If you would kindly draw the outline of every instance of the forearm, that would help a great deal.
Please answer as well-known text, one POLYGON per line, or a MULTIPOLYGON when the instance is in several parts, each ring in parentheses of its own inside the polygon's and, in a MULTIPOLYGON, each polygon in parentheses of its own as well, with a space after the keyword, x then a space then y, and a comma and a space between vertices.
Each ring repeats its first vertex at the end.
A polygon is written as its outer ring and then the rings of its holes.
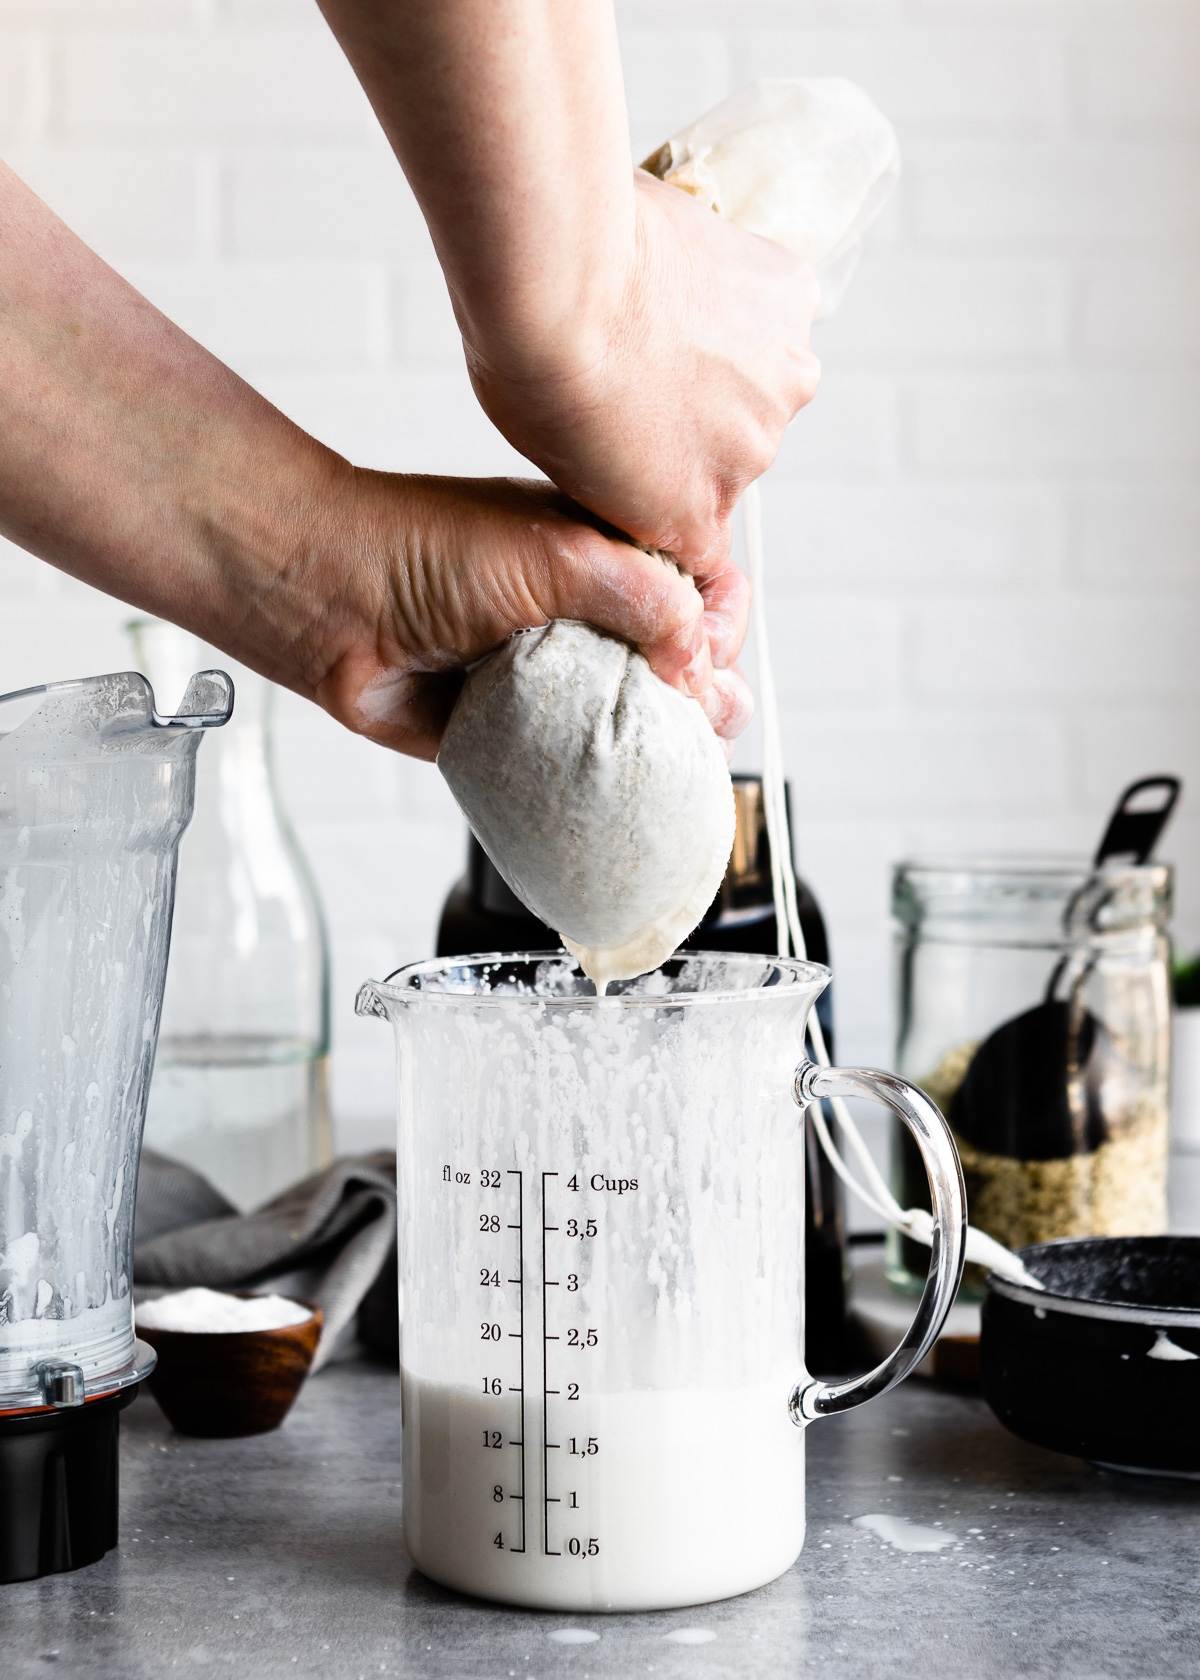
POLYGON ((596 351, 587 341, 589 322, 605 332, 619 308, 617 251, 632 262, 635 231, 633 177, 612 0, 336 0, 318 1, 359 77, 427 218, 471 356, 531 373, 531 343, 542 348, 548 373, 596 351))
POLYGON ((315 585, 335 491, 350 470, 165 318, 80 242, 4 165, 0 168, 0 532, 56 566, 130 603, 186 626, 292 687, 310 691, 323 673, 311 663, 309 626, 323 611, 315 585))

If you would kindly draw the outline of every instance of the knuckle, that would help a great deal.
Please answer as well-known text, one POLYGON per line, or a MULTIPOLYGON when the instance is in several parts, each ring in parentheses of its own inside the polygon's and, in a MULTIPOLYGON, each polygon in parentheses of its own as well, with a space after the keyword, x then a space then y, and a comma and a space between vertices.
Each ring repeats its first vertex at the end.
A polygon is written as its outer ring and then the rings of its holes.
POLYGON ((703 616, 704 608, 703 599, 690 580, 680 578, 678 586, 671 588, 664 605, 663 619, 664 629, 669 634, 694 633, 703 616))

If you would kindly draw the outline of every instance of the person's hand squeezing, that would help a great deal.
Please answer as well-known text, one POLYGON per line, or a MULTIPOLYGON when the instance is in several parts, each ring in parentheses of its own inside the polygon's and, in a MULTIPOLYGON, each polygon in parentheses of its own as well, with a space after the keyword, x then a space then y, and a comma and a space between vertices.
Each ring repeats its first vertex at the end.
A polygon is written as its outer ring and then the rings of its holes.
POLYGON ((820 370, 808 337, 820 294, 813 270, 778 244, 734 227, 686 194, 639 170, 635 177, 635 230, 626 247, 612 250, 578 307, 562 309, 563 332, 547 331, 542 323, 557 313, 543 307, 536 327, 509 321, 493 336, 464 311, 464 339, 472 382, 483 407, 512 443, 578 501, 639 541, 668 552, 700 580, 729 562, 731 515, 745 488, 775 460, 787 424, 815 394, 820 370))
MULTIPOLYGON (((700 701, 718 734, 732 740, 752 711, 748 692, 731 661, 744 636, 748 599, 744 575, 730 566, 698 585, 668 562, 594 527, 580 509, 552 487, 536 482, 395 477, 345 469, 338 472, 342 510, 331 522, 337 537, 318 547, 310 565, 292 573, 291 587, 302 592, 308 610, 289 608, 290 646, 278 679, 301 687, 348 727, 398 751, 433 759, 466 667, 516 632, 557 618, 579 619, 636 644, 660 678, 700 701)), ((285 644, 264 622, 254 632, 254 643, 285 644)))

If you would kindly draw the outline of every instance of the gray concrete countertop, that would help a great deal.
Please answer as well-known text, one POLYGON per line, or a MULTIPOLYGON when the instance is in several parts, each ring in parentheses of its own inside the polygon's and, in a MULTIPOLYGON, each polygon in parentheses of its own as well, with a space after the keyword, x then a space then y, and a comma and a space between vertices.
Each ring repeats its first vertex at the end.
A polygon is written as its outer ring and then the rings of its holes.
POLYGON ((687 1611, 605 1617, 511 1611, 443 1591, 414 1572, 400 1541, 399 1406, 396 1373, 359 1365, 331 1369, 310 1382, 281 1431, 226 1443, 177 1437, 145 1393, 123 1418, 121 1544, 100 1563, 72 1574, 0 1588, 0 1673, 8 1680, 41 1680, 55 1663, 77 1680, 156 1680, 169 1675, 231 1674, 251 1680, 364 1680, 383 1675, 586 1680, 652 1674, 663 1680, 714 1680, 718 1676, 837 1676, 837 1680, 967 1680, 1033 1676, 1067 1680, 1168 1680, 1200 1672, 1200 1486, 1117 1479, 1015 1441, 977 1399, 916 1380, 848 1416, 816 1424, 809 1434, 808 1541, 799 1563, 777 1583, 738 1599, 687 1611), (852 1520, 875 1513, 948 1528, 958 1540, 940 1552, 900 1552, 852 1520))

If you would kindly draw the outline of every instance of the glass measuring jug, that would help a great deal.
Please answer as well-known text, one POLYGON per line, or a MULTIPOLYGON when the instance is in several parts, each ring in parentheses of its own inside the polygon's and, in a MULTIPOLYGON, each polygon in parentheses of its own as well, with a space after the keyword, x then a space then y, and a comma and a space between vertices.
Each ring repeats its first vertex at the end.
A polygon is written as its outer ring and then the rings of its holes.
POLYGON ((804 1424, 885 1391, 926 1355, 953 1299, 961 1273, 965 1224, 961 1173, 945 1121, 922 1093, 887 1074, 815 1067, 802 1058, 806 1019, 830 972, 803 961, 724 953, 687 954, 599 999, 570 959, 562 953, 449 959, 413 965, 361 989, 357 1009, 392 1021, 398 1045, 401 1333, 405 1544, 424 1573, 455 1589, 526 1606, 581 1610, 660 1609, 728 1597, 771 1581, 794 1562, 804 1539, 804 1424), (795 1105, 834 1095, 867 1096, 890 1105, 911 1129, 928 1167, 936 1224, 929 1280, 910 1331, 892 1356, 868 1376, 827 1385, 803 1369, 804 1131, 795 1105))

